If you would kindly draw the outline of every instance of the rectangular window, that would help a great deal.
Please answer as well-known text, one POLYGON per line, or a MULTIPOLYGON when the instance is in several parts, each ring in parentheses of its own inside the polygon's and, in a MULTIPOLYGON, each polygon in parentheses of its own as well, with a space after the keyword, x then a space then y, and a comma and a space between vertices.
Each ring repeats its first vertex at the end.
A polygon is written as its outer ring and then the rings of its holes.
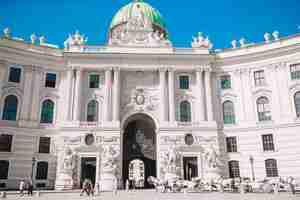
POLYGON ((261 86, 265 85, 265 79, 264 70, 258 70, 260 71, 255 71, 254 74, 254 78, 255 86, 261 86))
POLYGON ((56 86, 56 74, 52 73, 46 73, 45 87, 51 88, 55 88, 56 86))
POLYGON ((40 137, 39 144, 39 153, 50 153, 50 149, 51 139, 50 137, 40 137))
POLYGON ((272 134, 265 134, 267 135, 262 135, 263 149, 265 151, 274 151, 274 147, 273 136, 272 134))
POLYGON ((178 88, 183 89, 189 89, 189 76, 183 75, 184 76, 180 76, 179 79, 179 85, 180 87, 178 88))
POLYGON ((91 74, 89 77, 89 88, 99 88, 100 82, 100 76, 97 74, 91 74))
POLYGON ((231 87, 231 79, 230 75, 224 75, 222 76, 221 77, 221 89, 230 89, 231 87))
POLYGON ((228 165, 229 169, 229 177, 231 178, 235 178, 240 177, 239 161, 238 161, 232 160, 234 161, 229 161, 228 163, 229 167, 228 165))
POLYGON ((226 140, 227 152, 237 152, 237 142, 236 137, 227 137, 226 140))
POLYGON ((10 67, 9 76, 9 82, 20 83, 21 75, 21 68, 10 67))
POLYGON ((290 64, 290 69, 291 79, 294 80, 299 80, 300 78, 300 63, 295 64, 291 65, 290 64))
POLYGON ((0 134, 0 152, 11 152, 12 140, 13 136, 11 135, 2 134, 1 136, 0 134))

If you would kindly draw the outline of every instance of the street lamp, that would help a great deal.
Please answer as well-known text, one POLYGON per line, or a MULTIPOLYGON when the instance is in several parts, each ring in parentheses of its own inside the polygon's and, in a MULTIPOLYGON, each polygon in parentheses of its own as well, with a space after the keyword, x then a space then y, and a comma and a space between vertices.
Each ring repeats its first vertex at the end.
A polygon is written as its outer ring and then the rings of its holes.
POLYGON ((252 155, 250 155, 249 158, 250 163, 251 167, 252 179, 252 181, 255 181, 254 167, 253 162, 254 164, 254 159, 252 155))
POLYGON ((31 175, 31 179, 33 182, 34 171, 34 167, 36 162, 36 158, 34 157, 32 157, 32 168, 31 175))

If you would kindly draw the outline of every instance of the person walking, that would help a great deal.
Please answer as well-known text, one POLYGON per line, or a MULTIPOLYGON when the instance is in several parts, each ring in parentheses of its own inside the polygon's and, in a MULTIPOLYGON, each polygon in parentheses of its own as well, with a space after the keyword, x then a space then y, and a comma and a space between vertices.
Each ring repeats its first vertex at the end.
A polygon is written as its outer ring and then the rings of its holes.
POLYGON ((291 176, 290 175, 288 183, 290 187, 290 189, 293 195, 295 195, 296 191, 295 190, 295 179, 291 176))
POLYGON ((25 181, 23 180, 21 180, 19 184, 19 188, 20 196, 23 196, 24 194, 25 185, 25 181))
POLYGON ((31 179, 28 181, 28 185, 27 187, 28 193, 27 191, 28 195, 29 196, 33 196, 33 181, 31 179))
POLYGON ((126 192, 130 191, 129 190, 129 181, 130 180, 126 179, 126 184, 125 189, 126 187, 126 192))

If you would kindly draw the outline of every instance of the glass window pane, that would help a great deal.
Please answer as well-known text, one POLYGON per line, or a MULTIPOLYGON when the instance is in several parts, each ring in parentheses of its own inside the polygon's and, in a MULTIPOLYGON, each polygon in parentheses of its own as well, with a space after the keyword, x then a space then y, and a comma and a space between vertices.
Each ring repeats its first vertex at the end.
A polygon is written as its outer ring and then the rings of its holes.
POLYGON ((278 175, 277 163, 275 159, 267 159, 266 161, 265 159, 265 163, 266 173, 267 177, 277 177, 278 175))
POLYGON ((39 180, 46 180, 48 175, 48 163, 46 162, 38 162, 37 164, 36 179, 39 180))
POLYGON ((41 119, 41 123, 53 123, 54 109, 54 103, 50 100, 45 100, 42 105, 41 119))
POLYGON ((10 67, 12 68, 10 68, 9 77, 9 82, 19 83, 20 82, 21 74, 21 68, 10 67))
POLYGON ((50 137, 40 137, 39 146, 39 153, 50 153, 50 147, 51 141, 50 137))
POLYGON ((92 122, 98 121, 98 102, 95 100, 93 100, 89 102, 87 110, 87 121, 92 122))
POLYGON ((6 97, 4 104, 2 119, 5 120, 17 121, 16 120, 18 105, 18 101, 17 97, 13 95, 10 95, 6 97))
POLYGON ((48 73, 46 74, 45 87, 55 88, 56 86, 56 74, 52 73, 48 73))
POLYGON ((230 75, 223 75, 225 76, 221 76, 221 88, 223 89, 227 89, 231 88, 231 79, 230 75))
POLYGON ((5 160, 0 160, 0 180, 7 179, 8 177, 9 165, 9 161, 5 160))
POLYGON ((189 76, 181 76, 179 77, 180 83, 180 89, 189 89, 189 76))
POLYGON ((237 161, 229 161, 228 166, 229 164, 229 177, 231 178, 235 178, 240 177, 239 162, 237 161))
POLYGON ((89 84, 89 88, 99 88, 100 82, 100 76, 97 74, 91 74, 89 77, 89 82, 90 80, 89 84))
POLYGON ((294 96, 295 108, 297 117, 300 117, 300 92, 297 92, 294 96))
POLYGON ((189 102, 188 101, 184 101, 180 103, 180 121, 183 122, 190 122, 191 120, 191 107, 189 102))
POLYGON ((260 97, 257 101, 257 109, 259 121, 266 121, 271 120, 271 110, 270 106, 269 101, 266 97, 260 97))
POLYGON ((0 134, 0 152, 11 152, 11 149, 13 136, 11 135, 4 134, 0 134))
POLYGON ((224 124, 233 124, 235 123, 235 119, 234 106, 232 102, 231 101, 227 101, 223 103, 223 118, 224 124))

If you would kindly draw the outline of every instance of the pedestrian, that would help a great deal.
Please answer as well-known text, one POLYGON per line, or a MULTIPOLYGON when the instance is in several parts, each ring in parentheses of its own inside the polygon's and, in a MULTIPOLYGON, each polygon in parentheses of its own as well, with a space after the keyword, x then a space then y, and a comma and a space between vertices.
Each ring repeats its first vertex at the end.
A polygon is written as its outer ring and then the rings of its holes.
POLYGON ((118 184, 117 178, 115 178, 114 181, 114 194, 116 195, 117 194, 117 190, 118 184))
POLYGON ((33 182, 31 178, 28 182, 27 191, 28 189, 28 196, 31 195, 29 196, 33 196, 33 182))
POLYGON ((290 175, 288 183, 290 187, 290 189, 293 195, 295 195, 296 191, 295 190, 295 179, 291 176, 290 175))
POLYGON ((23 196, 24 194, 25 184, 24 180, 21 180, 19 184, 19 188, 20 196, 23 196))
POLYGON ((82 188, 80 195, 80 196, 84 195, 85 192, 89 197, 89 183, 87 179, 85 179, 83 183, 82 188))

